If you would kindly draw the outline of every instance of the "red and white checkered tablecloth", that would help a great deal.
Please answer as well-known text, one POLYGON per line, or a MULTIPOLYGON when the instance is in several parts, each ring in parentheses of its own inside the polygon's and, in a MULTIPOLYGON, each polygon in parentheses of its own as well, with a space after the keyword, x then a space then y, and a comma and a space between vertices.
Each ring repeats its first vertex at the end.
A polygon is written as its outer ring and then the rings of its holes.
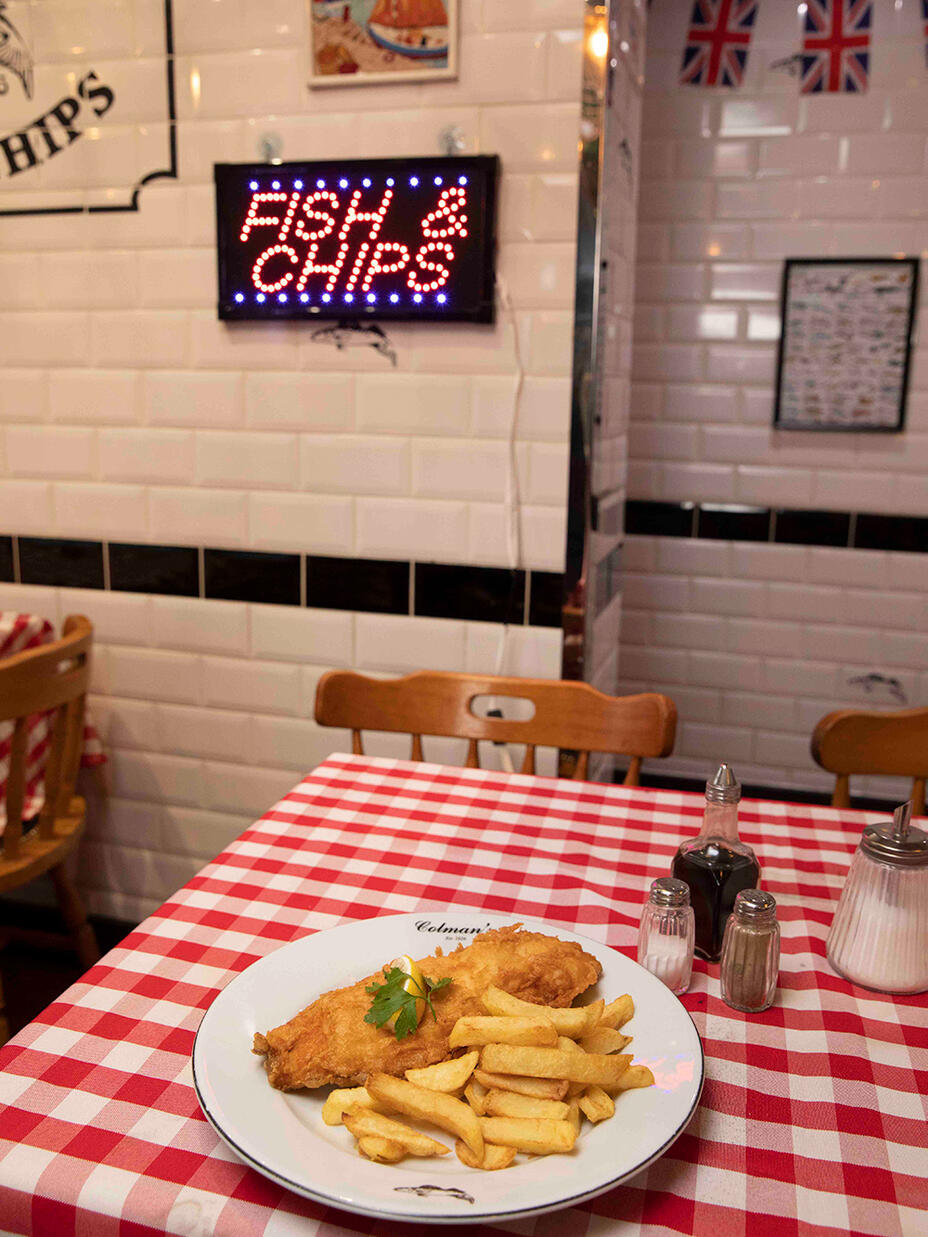
MULTIPOLYGON (((221 1144, 201 1113, 192 1088, 190 1056, 201 1015, 229 979, 257 959, 299 936, 355 919, 452 906, 541 919, 590 936, 633 957, 640 911, 651 878, 666 873, 677 843, 698 831, 702 805, 699 795, 632 789, 362 757, 333 755, 0 1051, 0 1231, 44 1237, 144 1237, 163 1233, 226 1237, 339 1237, 351 1234, 422 1235, 422 1227, 352 1216, 294 1195, 249 1169, 221 1144)), ((697 962, 691 991, 683 999, 704 1041, 708 1081, 691 1126, 661 1159, 619 1188, 566 1211, 499 1226, 479 1225, 481 1237, 498 1231, 534 1237, 709 1235, 716 1237, 853 1234, 910 1237, 928 1232, 928 996, 892 997, 853 987, 829 969, 823 945, 848 863, 868 813, 745 800, 741 809, 742 835, 759 853, 764 884, 777 898, 783 935, 780 987, 775 1005, 761 1016, 733 1012, 720 999, 717 967, 697 962)))
MULTIPOLYGON (((28 723, 26 761, 26 783, 22 816, 26 821, 39 814, 44 802, 44 770, 51 738, 51 713, 35 714, 28 723)), ((53 642, 57 638, 51 623, 40 616, 0 610, 0 659, 53 642)), ((0 723, 0 833, 5 825, 6 782, 8 775, 13 729, 13 722, 0 723)), ((105 763, 106 759, 99 737, 91 722, 85 720, 82 765, 91 768, 105 763)))

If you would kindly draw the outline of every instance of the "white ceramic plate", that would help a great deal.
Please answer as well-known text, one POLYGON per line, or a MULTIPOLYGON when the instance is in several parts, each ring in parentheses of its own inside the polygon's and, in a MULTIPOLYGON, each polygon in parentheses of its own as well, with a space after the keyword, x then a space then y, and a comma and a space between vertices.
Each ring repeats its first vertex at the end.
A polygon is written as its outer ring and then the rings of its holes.
MULTIPOLYGON (((630 960, 606 946, 543 922, 449 910, 360 921, 298 939, 255 963, 231 981, 210 1006, 200 1024, 193 1051, 193 1074, 198 1099, 210 1124, 237 1155, 267 1177, 306 1197, 364 1215, 445 1224, 510 1219, 566 1207, 604 1192, 659 1158, 683 1131, 698 1104, 703 1080, 703 1055, 698 1033, 682 1004, 659 980, 630 960), (445 951, 472 940, 477 932, 519 921, 528 930, 545 932, 578 943, 602 962, 603 978, 580 1001, 630 992, 637 1010, 627 1029, 635 1062, 649 1065, 657 1085, 619 1094, 614 1118, 594 1126, 584 1123, 574 1153, 520 1159, 509 1169, 489 1173, 467 1168, 453 1154, 435 1159, 408 1158, 390 1166, 362 1159, 348 1130, 323 1124, 320 1107, 329 1090, 283 1093, 269 1086, 261 1059, 250 1052, 253 1034, 285 1022, 326 990, 356 982, 401 953, 424 958, 440 944, 445 951)), ((453 1146, 453 1138, 431 1129, 431 1133, 453 1146)))

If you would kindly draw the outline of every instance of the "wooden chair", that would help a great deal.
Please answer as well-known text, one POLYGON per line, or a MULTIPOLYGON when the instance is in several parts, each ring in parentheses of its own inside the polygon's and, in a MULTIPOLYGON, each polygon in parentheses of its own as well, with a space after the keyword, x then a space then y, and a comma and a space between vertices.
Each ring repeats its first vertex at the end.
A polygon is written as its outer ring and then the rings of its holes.
POLYGON ((433 735, 468 739, 466 767, 479 767, 478 740, 526 745, 521 773, 534 773, 537 745, 579 752, 572 777, 586 778, 590 752, 604 752, 632 757, 624 784, 638 786, 642 758, 668 756, 674 745, 677 711, 668 696, 652 693, 612 698, 581 682, 422 671, 391 680, 379 680, 349 671, 329 671, 318 681, 314 716, 318 724, 351 729, 353 753, 363 754, 362 730, 410 733, 412 760, 423 760, 422 735, 433 735), (479 716, 472 709, 473 700, 479 697, 529 699, 536 709, 530 721, 479 716))
POLYGON ((851 775, 893 775, 913 778, 913 815, 926 815, 926 777, 928 773, 928 708, 887 711, 840 710, 827 714, 816 725, 811 742, 812 757, 821 767, 837 776, 830 805, 836 807, 850 807, 849 780, 851 775))
MULTIPOLYGON (((93 630, 84 616, 69 616, 64 623, 62 639, 0 660, 0 721, 13 722, 5 801, 6 823, 0 838, 0 892, 21 887, 47 872, 51 878, 70 939, 81 963, 87 968, 100 958, 94 932, 65 864, 85 826, 85 802, 74 794, 82 749, 85 695, 88 687, 93 630), (24 833, 22 816, 25 797, 28 718, 47 711, 54 711, 44 777, 44 802, 35 825, 24 833)), ((0 990, 0 1044, 7 1036, 0 990)), ((30 933, 45 943, 60 943, 57 935, 30 933)))

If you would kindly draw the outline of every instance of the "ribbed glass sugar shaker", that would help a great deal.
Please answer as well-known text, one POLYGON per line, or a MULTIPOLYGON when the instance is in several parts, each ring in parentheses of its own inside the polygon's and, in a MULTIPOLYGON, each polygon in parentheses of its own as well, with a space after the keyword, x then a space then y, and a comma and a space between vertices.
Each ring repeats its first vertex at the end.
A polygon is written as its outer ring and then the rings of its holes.
POLYGON ((780 929, 776 917, 776 901, 770 893, 756 889, 739 891, 725 930, 720 963, 720 977, 722 997, 729 1006, 745 1012, 760 1012, 772 1004, 777 986, 780 952, 780 929))
POLYGON ((652 881, 649 896, 642 913, 639 932, 637 959, 640 964, 660 979, 677 995, 686 991, 690 982, 693 960, 694 938, 694 914, 690 902, 689 889, 685 882, 671 877, 662 877, 652 881))
POLYGON ((838 974, 861 986, 885 992, 911 994, 928 990, 928 832, 911 825, 911 802, 896 808, 891 825, 867 825, 853 857, 826 942, 827 960, 838 974))

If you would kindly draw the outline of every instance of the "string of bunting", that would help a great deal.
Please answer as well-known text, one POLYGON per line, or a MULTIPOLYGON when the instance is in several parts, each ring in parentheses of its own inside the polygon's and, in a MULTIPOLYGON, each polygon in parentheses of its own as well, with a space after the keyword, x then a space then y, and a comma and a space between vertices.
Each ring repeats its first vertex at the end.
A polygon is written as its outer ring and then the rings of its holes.
MULTIPOLYGON (((875 0, 806 0, 796 8, 801 20, 801 49, 768 67, 786 70, 798 78, 800 93, 863 93, 868 89, 875 0)), ((706 87, 737 88, 742 85, 751 51, 752 37, 765 0, 694 0, 686 33, 678 84, 706 87)), ((928 0, 921 0, 920 36, 925 40, 925 56, 928 63, 928 0)), ((784 0, 771 0, 783 5, 784 0)))

